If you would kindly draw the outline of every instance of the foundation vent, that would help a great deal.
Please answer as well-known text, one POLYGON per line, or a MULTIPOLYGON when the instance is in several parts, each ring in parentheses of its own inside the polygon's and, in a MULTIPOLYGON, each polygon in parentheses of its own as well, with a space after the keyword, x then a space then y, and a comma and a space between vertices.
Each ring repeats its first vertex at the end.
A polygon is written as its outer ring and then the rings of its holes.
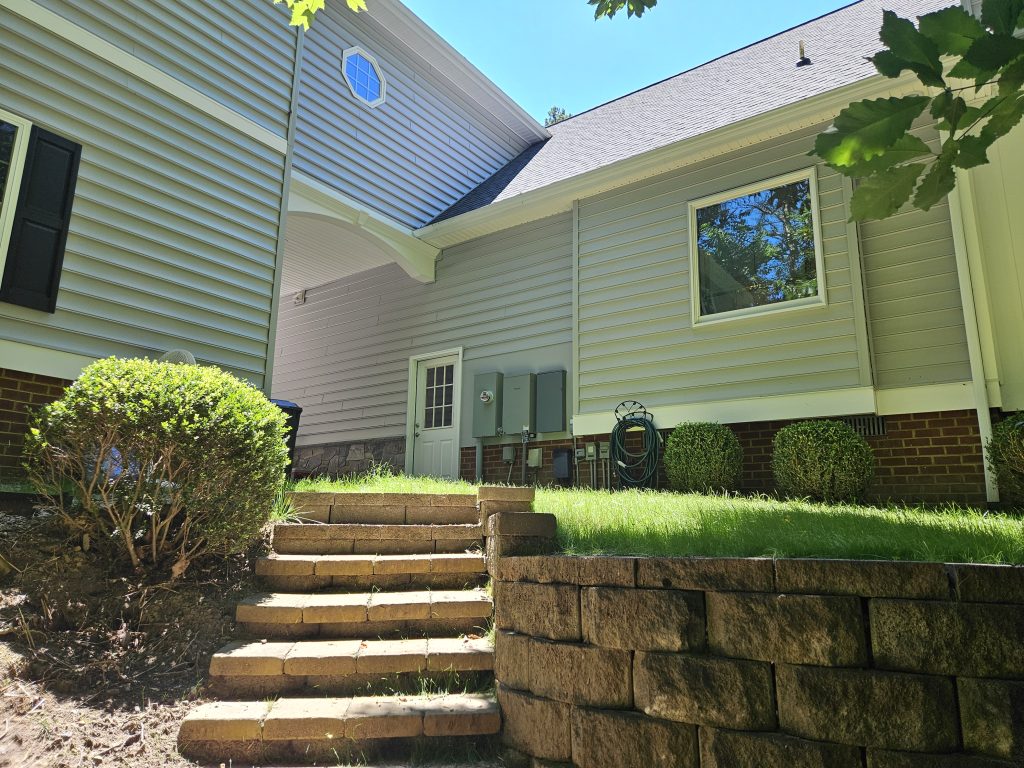
POLYGON ((844 417, 839 420, 849 424, 860 436, 869 437, 882 436, 886 435, 886 420, 884 416, 866 415, 861 416, 854 416, 844 417))

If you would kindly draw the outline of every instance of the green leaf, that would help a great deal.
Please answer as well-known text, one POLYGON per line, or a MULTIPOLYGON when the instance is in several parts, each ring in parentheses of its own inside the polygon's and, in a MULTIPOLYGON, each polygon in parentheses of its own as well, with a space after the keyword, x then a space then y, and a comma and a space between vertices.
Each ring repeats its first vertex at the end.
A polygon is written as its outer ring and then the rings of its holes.
POLYGON ((960 6, 953 6, 919 17, 919 31, 933 42, 942 54, 963 56, 975 40, 987 34, 985 29, 975 17, 960 6))
POLYGON ((950 89, 946 89, 933 99, 930 111, 932 116, 945 122, 945 130, 954 131, 959 124, 967 110, 967 103, 962 97, 954 96, 950 89))
POLYGON ((983 24, 999 34, 1011 35, 1016 29, 1021 16, 1024 11, 1024 0, 983 0, 981 18, 983 24))
POLYGON ((916 136, 909 133, 899 138, 894 145, 886 149, 884 153, 866 161, 838 169, 845 175, 853 177, 864 177, 887 170, 897 165, 932 154, 930 147, 923 140, 916 136))
MULTIPOLYGON (((882 28, 880 34, 881 41, 888 47, 893 57, 900 59, 904 62, 904 68, 913 71, 926 86, 944 87, 943 68, 938 48, 934 42, 919 31, 911 21, 900 17, 892 11, 884 11, 882 28)), ((894 61, 888 61, 887 69, 894 65, 894 61)))
POLYGON ((1008 35, 987 35, 974 41, 964 56, 965 60, 982 71, 997 71, 1024 53, 1024 41, 1008 35))
POLYGON ((857 187, 851 200, 851 219, 855 221, 864 221, 887 218, 900 209, 910 198, 918 179, 926 168, 923 162, 896 167, 884 172, 873 175, 862 181, 857 187))
POLYGON ((831 129, 817 137, 814 152, 833 168, 840 170, 867 162, 881 155, 904 136, 932 100, 926 96, 905 96, 855 102, 841 111, 831 129))
POLYGON ((1005 67, 999 77, 999 91, 1001 95, 1007 95, 1020 90, 1024 84, 1024 55, 1016 59, 1005 67))
POLYGON ((968 169, 988 163, 987 151, 992 142, 983 136, 966 136, 958 140, 960 147, 955 163, 957 168, 968 169))
POLYGON ((957 143, 953 142, 947 145, 951 149, 948 153, 945 146, 943 153, 930 169, 921 182, 914 198, 914 205, 921 210, 927 211, 954 189, 956 181, 953 164, 958 150, 957 143))
POLYGON ((1020 123, 1024 113, 1024 97, 1015 94, 1004 96, 996 96, 982 107, 982 113, 989 113, 989 119, 981 131, 981 135, 991 142, 1007 134, 1020 123))

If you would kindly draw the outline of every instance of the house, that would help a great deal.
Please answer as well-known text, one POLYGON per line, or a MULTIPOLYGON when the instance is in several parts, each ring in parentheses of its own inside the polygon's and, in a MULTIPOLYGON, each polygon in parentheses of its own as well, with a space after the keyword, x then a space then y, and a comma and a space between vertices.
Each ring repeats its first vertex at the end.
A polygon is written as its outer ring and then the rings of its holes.
MULTIPOLYGON (((529 477, 547 481, 581 448, 575 481, 602 483, 609 473, 600 453, 621 400, 642 401, 662 430, 691 419, 730 422, 746 445, 746 487, 766 488, 771 436, 781 423, 804 417, 847 417, 869 435, 879 457, 878 497, 983 501, 996 493, 981 452, 993 418, 1023 407, 1024 365, 1017 344, 1024 322, 1016 179, 1024 168, 1024 133, 1002 140, 993 164, 965 173, 948 203, 860 226, 848 224, 850 184, 807 154, 815 136, 852 100, 913 90, 914 82, 880 78, 863 58, 876 50, 882 6, 913 16, 944 6, 949 0, 865 0, 545 129, 396 0, 376 0, 360 15, 332 2, 304 35, 287 27, 285 11, 264 0, 228 0, 214 29, 190 3, 132 0, 115 22, 102 0, 0 0, 0 156, 9 168, 0 209, 0 252, 6 255, 0 304, 0 473, 16 465, 25 406, 48 400, 89 361, 109 354, 154 356, 182 348, 303 406, 297 465, 302 472, 340 474, 383 461, 410 472, 506 480, 530 457, 529 477), (756 263, 762 285, 755 291, 694 234, 759 197, 787 198, 807 232, 791 259, 756 263), (50 200, 44 237, 30 200, 36 182, 50 200), (811 64, 797 66, 802 41, 811 64)), ((917 133, 936 142, 934 126, 921 124, 917 133)))
MULTIPOLYGON (((909 92, 916 82, 878 77, 866 57, 877 51, 882 7, 913 17, 948 5, 945 0, 864 0, 552 126, 549 139, 518 134, 527 145, 457 200, 458 182, 426 200, 412 184, 417 210, 359 197, 377 213, 437 250, 431 275, 397 259, 368 262, 356 241, 337 241, 332 253, 309 258, 335 267, 329 279, 286 279, 277 338, 274 393, 304 406, 297 466, 309 473, 344 474, 382 460, 410 472, 502 481, 519 477, 524 450, 535 449, 529 477, 551 481, 555 449, 581 448, 576 480, 602 483, 609 467, 600 455, 620 401, 640 400, 662 430, 688 419, 731 423, 746 448, 744 483, 750 490, 770 487, 770 439, 779 426, 799 417, 844 417, 868 435, 879 459, 875 497, 983 502, 996 496, 981 450, 995 417, 1021 407, 1022 253, 1012 209, 1024 155, 1024 131, 1005 138, 992 165, 962 174, 959 190, 928 213, 915 210, 859 226, 849 223, 850 182, 808 155, 815 138, 851 100, 909 92), (754 297, 732 278, 713 250, 696 244, 698 230, 745 200, 793 194, 810 222, 799 265, 767 266, 766 289, 754 297), (554 384, 526 395, 543 399, 548 418, 522 446, 523 420, 508 424, 509 383, 519 390, 536 386, 520 376, 552 372, 554 384), (565 371, 564 408, 558 404, 561 371, 565 371), (811 63, 798 67, 802 42, 811 63)), ((331 60, 309 67, 336 71, 344 48, 370 51, 388 90, 384 103, 364 105, 358 119, 390 127, 411 97, 430 104, 409 82, 407 58, 371 15, 354 21, 337 8, 306 36, 307 54, 331 60)), ((317 83, 332 105, 360 106, 337 76, 317 83)), ((303 172, 325 188, 343 188, 338 168, 305 166, 303 172)), ((407 159, 418 168, 441 162, 431 147, 414 144, 407 159)), ((323 124, 324 113, 300 102, 299 123, 323 124)), ((476 140, 507 153, 516 143, 490 134, 476 140)), ((315 235, 289 226, 298 251, 315 235)), ((939 139, 933 125, 921 124, 915 131, 932 144, 939 139)), ((443 43, 425 31, 402 39, 443 43)), ((369 155, 387 153, 366 133, 369 155)), ((465 170, 464 182, 486 168, 486 163, 465 170)))
POLYGON ((195 4, 166 0, 130 0, 116 10, 102 0, 0 0, 0 455, 0 479, 17 472, 26 407, 50 400, 91 361, 106 356, 158 356, 172 349, 186 349, 202 362, 218 365, 261 386, 270 381, 289 163, 298 33, 287 25, 287 13, 269 3, 234 0, 218 3, 217 28, 195 4))

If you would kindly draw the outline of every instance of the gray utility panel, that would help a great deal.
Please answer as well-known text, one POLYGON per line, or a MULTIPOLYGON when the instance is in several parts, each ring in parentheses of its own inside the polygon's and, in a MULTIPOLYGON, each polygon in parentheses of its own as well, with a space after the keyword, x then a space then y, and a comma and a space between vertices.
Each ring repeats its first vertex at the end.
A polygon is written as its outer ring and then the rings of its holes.
POLYGON ((476 374, 474 378, 473 403, 473 437, 494 437, 499 435, 502 424, 502 407, 503 373, 492 372, 476 374))
POLYGON ((514 376, 505 376, 504 381, 502 404, 502 424, 505 434, 519 434, 525 429, 532 433, 536 432, 535 385, 536 375, 532 373, 514 376))
POLYGON ((566 383, 566 371, 560 370, 541 373, 537 375, 536 384, 536 432, 541 433, 565 432, 566 427, 565 391, 566 383))

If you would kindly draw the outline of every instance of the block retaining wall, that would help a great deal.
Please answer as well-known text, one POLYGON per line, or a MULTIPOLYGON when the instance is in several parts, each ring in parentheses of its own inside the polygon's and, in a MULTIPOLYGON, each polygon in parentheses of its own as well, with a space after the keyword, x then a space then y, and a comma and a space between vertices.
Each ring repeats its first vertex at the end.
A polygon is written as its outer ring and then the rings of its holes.
POLYGON ((569 766, 588 768, 1013 768, 1024 761, 1024 567, 806 560, 534 556, 499 558, 495 564, 496 672, 506 743, 536 767, 569 766))
POLYGON ((0 479, 17 478, 23 476, 22 463, 22 449, 28 426, 28 411, 58 399, 71 381, 8 369, 0 368, 0 479))

